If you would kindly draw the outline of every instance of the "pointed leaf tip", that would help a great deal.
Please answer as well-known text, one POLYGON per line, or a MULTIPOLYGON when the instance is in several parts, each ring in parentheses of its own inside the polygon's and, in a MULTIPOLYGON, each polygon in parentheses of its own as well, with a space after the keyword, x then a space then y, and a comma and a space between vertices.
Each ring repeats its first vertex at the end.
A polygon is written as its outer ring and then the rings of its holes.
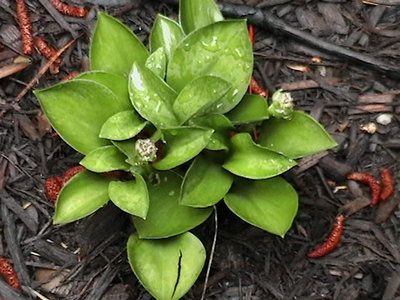
POLYGON ((259 144, 274 151, 281 153, 290 158, 298 158, 318 153, 336 146, 336 142, 323 127, 323 126, 306 113, 299 111, 295 111, 290 120, 272 118, 263 122, 261 129, 259 144))
POLYGON ((251 224, 269 232, 283 237, 290 228, 297 212, 298 206, 298 197, 296 192, 293 187, 282 178, 278 177, 261 180, 238 180, 228 194, 224 198, 226 204, 230 210, 245 221, 251 224))
POLYGON ((83 171, 71 178, 61 191, 56 204, 54 219, 54 224, 59 224, 73 222, 89 215, 105 205, 109 201, 108 192, 108 184, 111 180, 111 178, 103 176, 87 171, 83 171))
POLYGON ((134 33, 127 27, 116 19, 104 13, 99 13, 98 19, 91 43, 90 48, 90 54, 91 70, 99 70, 127 76, 133 63, 136 62, 143 64, 148 56, 148 52, 142 43, 134 33))

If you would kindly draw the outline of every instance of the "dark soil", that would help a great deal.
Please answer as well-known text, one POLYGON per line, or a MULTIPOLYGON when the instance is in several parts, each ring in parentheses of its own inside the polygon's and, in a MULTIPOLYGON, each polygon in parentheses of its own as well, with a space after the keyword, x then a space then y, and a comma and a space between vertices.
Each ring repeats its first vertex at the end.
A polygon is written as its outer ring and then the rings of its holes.
MULTIPOLYGON (((400 138, 399 116, 400 108, 400 81, 396 72, 385 70, 378 65, 388 65, 394 70, 400 70, 400 5, 399 1, 372 1, 395 4, 393 6, 371 5, 360 1, 244 0, 235 3, 262 8, 292 26, 312 35, 319 41, 326 41, 372 58, 378 67, 347 58, 331 49, 319 49, 303 42, 301 36, 283 34, 282 29, 257 26, 255 77, 271 92, 281 87, 292 92, 297 108, 309 112, 324 125, 340 144, 333 150, 302 161, 287 177, 295 186, 300 196, 300 209, 293 226, 284 239, 269 234, 244 223, 230 213, 223 206, 219 206, 218 239, 205 299, 400 299, 400 216, 398 187, 394 196, 378 208, 369 207, 369 188, 345 180, 345 174, 352 170, 378 174, 383 167, 390 167, 397 182, 399 178, 400 138), (345 234, 340 246, 332 253, 320 259, 307 259, 307 252, 325 239, 339 211, 350 215, 345 224, 345 234), (386 126, 376 121, 384 113, 389 113, 392 119, 386 126)), ((18 101, 16 97, 37 74, 47 60, 35 53, 25 69, 4 78, 0 77, 0 254, 13 263, 23 285, 22 293, 16 293, 0 279, 0 299, 151 299, 132 274, 125 256, 125 240, 133 230, 127 219, 110 205, 85 220, 64 226, 51 226, 53 206, 43 194, 43 183, 46 177, 60 174, 67 168, 78 164, 80 156, 52 132, 42 115, 37 101, 30 91, 18 101)), ((87 18, 81 19, 52 14, 48 0, 28 1, 35 34, 44 37, 55 47, 60 48, 73 37, 80 37, 64 54, 60 73, 52 75, 47 72, 34 87, 45 87, 53 84, 72 71, 85 71, 88 67, 88 44, 97 9, 105 10, 123 20, 146 42, 152 23, 157 12, 176 17, 176 7, 169 3, 147 1, 101 0, 78 1, 92 8, 87 18)), ((20 55, 21 43, 15 16, 14 1, 0 0, 0 74, 20 55)), ((213 219, 195 230, 210 251, 214 231, 213 219)), ((203 273, 185 299, 199 299, 205 278, 203 273)))

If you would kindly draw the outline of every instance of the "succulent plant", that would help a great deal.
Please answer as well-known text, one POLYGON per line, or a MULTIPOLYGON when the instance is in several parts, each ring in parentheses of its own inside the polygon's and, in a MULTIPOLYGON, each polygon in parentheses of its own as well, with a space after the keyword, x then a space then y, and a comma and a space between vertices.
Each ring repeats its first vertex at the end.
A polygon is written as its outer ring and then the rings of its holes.
POLYGON ((336 143, 319 123, 303 112, 293 110, 293 104, 289 94, 279 91, 273 95, 271 104, 262 96, 245 94, 253 72, 253 53, 247 30, 246 20, 225 20, 213 0, 180 0, 179 23, 162 15, 157 15, 149 40, 149 51, 127 27, 109 15, 100 12, 90 47, 91 70, 71 80, 34 92, 54 128, 69 145, 85 156, 79 163, 87 169, 77 174, 66 183, 57 199, 54 220, 55 224, 73 222, 91 214, 110 201, 130 215, 136 230, 127 241, 128 258, 133 271, 146 289, 157 299, 179 299, 189 290, 202 270, 206 257, 205 247, 189 230, 204 222, 211 214, 215 205, 222 200, 232 212, 247 222, 269 232, 283 237, 290 227, 297 212, 298 198, 295 189, 280 175, 296 165, 295 159, 334 147, 336 143), (126 176, 119 179, 101 173, 122 170, 126 176))

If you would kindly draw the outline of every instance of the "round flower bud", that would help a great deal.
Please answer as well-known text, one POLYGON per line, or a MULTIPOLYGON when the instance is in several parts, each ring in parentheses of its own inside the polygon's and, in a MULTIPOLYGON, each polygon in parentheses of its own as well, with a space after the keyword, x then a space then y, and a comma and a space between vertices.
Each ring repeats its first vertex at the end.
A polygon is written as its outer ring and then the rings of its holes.
POLYGON ((138 139, 135 144, 135 148, 137 152, 140 159, 144 162, 150 162, 154 161, 157 157, 157 150, 158 150, 155 144, 149 139, 138 139))
POLYGON ((284 92, 284 91, 280 89, 275 92, 272 96, 272 102, 268 109, 271 116, 278 118, 289 119, 291 118, 294 108, 293 100, 289 92, 284 92))

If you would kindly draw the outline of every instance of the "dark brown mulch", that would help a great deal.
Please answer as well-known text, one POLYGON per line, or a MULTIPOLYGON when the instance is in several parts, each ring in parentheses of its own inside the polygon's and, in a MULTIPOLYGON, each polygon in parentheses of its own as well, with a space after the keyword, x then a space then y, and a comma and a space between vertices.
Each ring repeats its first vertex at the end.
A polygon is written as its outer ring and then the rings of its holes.
MULTIPOLYGON (((222 204, 219 208, 218 240, 205 299, 400 299, 400 221, 398 188, 394 196, 378 209, 368 207, 368 190, 363 186, 345 181, 344 174, 352 170, 371 172, 377 175, 382 167, 390 165, 398 181, 400 149, 399 104, 399 80, 395 71, 400 69, 400 7, 398 1, 388 1, 395 6, 370 5, 359 1, 334 1, 240 0, 231 2, 248 6, 239 11, 224 3, 222 9, 236 15, 253 7, 264 10, 290 27, 278 26, 249 16, 258 26, 257 31, 255 75, 266 88, 273 91, 280 87, 291 91, 298 108, 309 112, 324 125, 340 144, 336 149, 303 161, 288 176, 300 194, 300 207, 295 223, 283 240, 248 225, 234 217, 222 204), (339 209, 352 214, 346 223, 344 239, 337 250, 322 259, 307 259, 306 253, 325 238, 339 209), (336 45, 378 62, 378 67, 340 54, 335 47, 328 49, 324 42, 336 45), (392 117, 391 123, 384 125, 377 123, 377 117, 388 112, 392 117), (310 35, 318 44, 310 43, 310 35)), ((77 164, 81 157, 58 138, 53 136, 42 115, 37 101, 30 92, 17 102, 15 97, 37 73, 46 60, 35 53, 23 70, 1 79, 0 84, 0 254, 13 262, 23 284, 23 291, 18 295, 0 279, 0 299, 151 299, 132 274, 125 258, 125 241, 132 228, 127 218, 110 205, 83 221, 63 226, 51 226, 53 207, 43 194, 43 179, 77 164), (64 283, 57 287, 57 280, 64 283)), ((44 87, 53 84, 71 71, 88 69, 88 44, 97 6, 122 19, 145 41, 157 12, 176 16, 176 6, 167 3, 142 1, 85 1, 92 9, 86 19, 66 17, 55 12, 47 0, 27 1, 36 35, 45 37, 58 49, 73 37, 83 34, 65 54, 60 74, 43 76, 37 86, 44 87)), ((14 18, 14 1, 0 0, 0 75, 20 54, 21 45, 17 24, 14 18)), ((214 225, 212 219, 195 231, 210 250, 214 225)), ((203 273, 186 299, 199 299, 204 279, 203 273)))

